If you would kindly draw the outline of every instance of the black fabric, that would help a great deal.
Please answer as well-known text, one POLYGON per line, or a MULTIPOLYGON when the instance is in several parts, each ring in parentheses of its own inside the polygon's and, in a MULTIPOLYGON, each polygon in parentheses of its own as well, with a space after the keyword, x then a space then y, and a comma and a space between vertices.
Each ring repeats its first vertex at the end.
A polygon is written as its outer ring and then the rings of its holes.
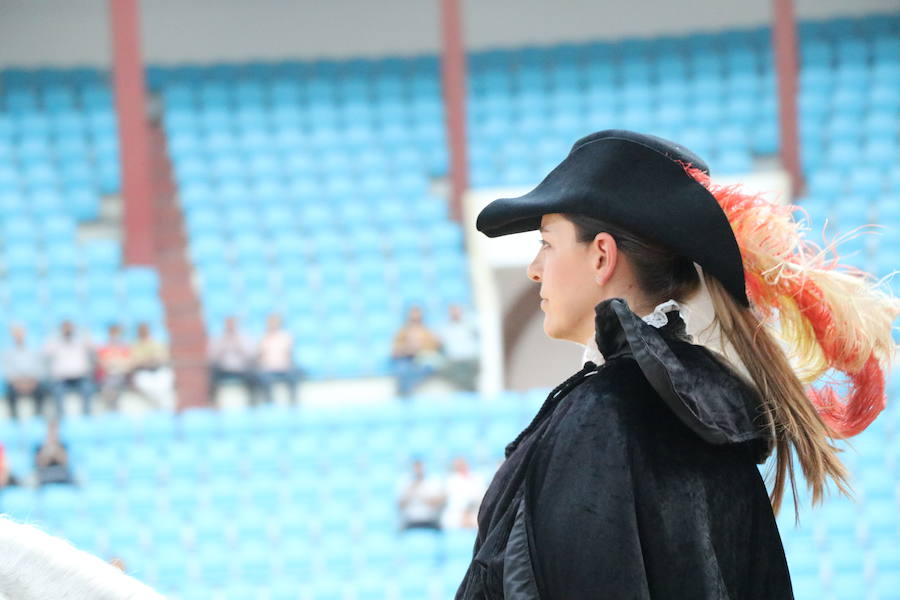
POLYGON ((503 590, 505 600, 535 600, 539 598, 539 594, 528 549, 528 538, 525 520, 524 502, 520 502, 512 526, 504 557, 503 590))
POLYGON ((679 314, 669 312, 670 324, 660 329, 633 328, 635 316, 621 299, 603 301, 597 308, 597 341, 607 361, 599 367, 590 363, 550 396, 535 420, 513 445, 487 491, 479 513, 479 527, 472 562, 456 594, 456 600, 583 600, 605 598, 776 600, 793 598, 786 560, 763 481, 756 466, 767 436, 765 426, 748 429, 745 407, 729 404, 728 390, 739 390, 743 401, 758 398, 736 374, 709 353, 697 350, 687 341, 679 314), (633 350, 650 353, 657 369, 691 372, 689 388, 676 383, 676 393, 666 400, 655 390, 633 350), (686 406, 697 410, 672 410, 679 391, 690 391, 686 406), (722 427, 712 443, 695 428, 694 419, 700 419, 708 433, 722 427), (661 341, 668 350, 656 356, 661 341), (725 418, 733 408, 736 418, 725 418))
POLYGON ((765 428, 766 420, 756 388, 742 377, 722 358, 703 346, 690 343, 685 324, 677 311, 669 313, 669 321, 662 334, 631 311, 624 300, 616 298, 600 303, 596 308, 596 326, 602 331, 598 337, 598 348, 605 357, 626 353, 634 358, 648 383, 679 419, 702 439, 712 444, 735 443, 756 440, 757 462, 762 462, 769 452, 769 435, 765 428))
POLYGON ((745 288, 743 264, 735 236, 724 212, 710 192, 685 172, 683 164, 691 164, 707 172, 706 164, 688 149, 668 140, 624 130, 604 130, 577 140, 567 157, 534 189, 521 197, 495 200, 486 206, 477 217, 476 229, 491 237, 539 229, 542 215, 557 213, 583 214, 605 220, 656 241, 680 255, 690 259, 718 278, 740 304, 749 306, 745 288))

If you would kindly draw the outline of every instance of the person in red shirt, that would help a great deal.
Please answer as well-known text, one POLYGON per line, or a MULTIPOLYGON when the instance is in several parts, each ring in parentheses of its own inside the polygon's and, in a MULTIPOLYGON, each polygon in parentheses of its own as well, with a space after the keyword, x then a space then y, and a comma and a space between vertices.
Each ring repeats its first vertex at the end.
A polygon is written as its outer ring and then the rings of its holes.
POLYGON ((129 386, 129 373, 131 365, 131 347, 122 340, 122 328, 117 324, 109 325, 107 343, 98 350, 98 378, 101 389, 101 396, 108 407, 112 409, 117 409, 122 392, 129 386))

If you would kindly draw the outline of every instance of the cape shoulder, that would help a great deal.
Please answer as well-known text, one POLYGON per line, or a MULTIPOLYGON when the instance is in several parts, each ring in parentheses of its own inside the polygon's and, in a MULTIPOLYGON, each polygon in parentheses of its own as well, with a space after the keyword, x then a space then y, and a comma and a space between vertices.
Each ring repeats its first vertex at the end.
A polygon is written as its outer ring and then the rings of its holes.
MULTIPOLYGON (((722 359, 704 346, 693 344, 685 332, 684 323, 677 311, 668 312, 670 323, 660 329, 649 325, 629 309, 624 299, 614 298, 600 303, 596 308, 597 345, 609 362, 620 358, 636 364, 644 381, 651 387, 659 401, 663 402, 676 417, 697 436, 710 444, 732 444, 758 440, 760 462, 764 460, 769 451, 770 434, 758 390, 722 359)), ((615 371, 601 369, 594 378, 628 396, 628 388, 622 388, 615 371)), ((630 377, 633 388, 645 389, 630 377)))

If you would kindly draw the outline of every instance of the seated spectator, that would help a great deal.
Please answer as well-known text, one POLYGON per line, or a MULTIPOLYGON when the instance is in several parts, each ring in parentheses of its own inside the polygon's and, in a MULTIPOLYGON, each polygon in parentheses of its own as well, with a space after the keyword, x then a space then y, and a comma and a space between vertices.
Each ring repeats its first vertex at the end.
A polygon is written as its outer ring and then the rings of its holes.
POLYGON ((168 350, 164 344, 153 337, 150 327, 147 323, 140 323, 137 328, 137 338, 131 348, 131 376, 133 388, 150 403, 160 408, 172 408, 174 403, 174 377, 169 364, 168 350))
POLYGON ((479 345, 477 327, 463 312, 459 305, 454 304, 449 307, 449 319, 440 330, 441 349, 446 361, 439 372, 461 390, 475 391, 479 367, 479 345))
POLYGON ((66 446, 60 439, 58 421, 50 420, 47 426, 47 433, 43 442, 37 446, 35 453, 35 462, 38 481, 39 485, 61 483, 74 483, 69 464, 66 446))
POLYGON ((260 342, 258 352, 258 376, 260 391, 264 401, 272 403, 272 387, 277 382, 284 382, 288 387, 291 405, 297 403, 297 385, 300 379, 300 374, 293 363, 293 337, 282 325, 280 316, 272 314, 267 319, 267 330, 260 342))
POLYGON ((90 414, 93 396, 96 392, 93 376, 94 350, 88 338, 77 333, 73 324, 69 321, 63 321, 60 327, 60 335, 47 343, 45 351, 49 364, 50 388, 55 403, 58 418, 63 417, 63 401, 67 392, 75 392, 81 396, 84 414, 90 414))
POLYGON ((442 518, 442 524, 445 529, 477 529, 477 515, 481 501, 486 489, 484 480, 471 470, 465 458, 457 457, 453 462, 451 473, 446 482, 446 495, 447 499, 442 518))
POLYGON ((7 487, 17 486, 21 485, 21 481, 12 473, 6 457, 4 445, 0 444, 0 490, 1 490, 7 487))
POLYGON ((412 464, 413 473, 410 480, 402 486, 398 503, 401 519, 401 529, 405 530, 418 528, 441 530, 441 515, 445 502, 445 496, 443 487, 439 481, 426 477, 424 463, 417 458, 412 464))
POLYGON ((18 419, 18 402, 21 397, 30 397, 34 399, 36 414, 42 413, 45 391, 43 382, 44 376, 44 362, 40 352, 27 343, 27 333, 24 327, 16 326, 10 328, 14 346, 3 353, 3 372, 6 382, 6 393, 11 419, 18 419))
POLYGON ((406 323, 400 329, 395 336, 393 343, 392 356, 394 370, 397 380, 397 394, 402 397, 408 397, 417 385, 434 372, 436 360, 439 356, 440 343, 437 337, 423 322, 422 312, 420 308, 414 306, 409 311, 406 323))
POLYGON ((253 362, 255 351, 249 340, 239 331, 237 319, 233 316, 226 318, 223 334, 211 342, 209 349, 210 371, 210 392, 211 400, 215 405, 218 389, 221 383, 230 380, 238 381, 244 386, 251 403, 255 403, 254 366, 253 362))
POLYGON ((108 327, 108 338, 106 344, 100 347, 97 352, 98 358, 98 379, 100 383, 101 397, 109 408, 118 409, 119 399, 121 395, 129 385, 129 377, 131 369, 131 349, 122 339, 122 329, 118 324, 113 324, 108 327))

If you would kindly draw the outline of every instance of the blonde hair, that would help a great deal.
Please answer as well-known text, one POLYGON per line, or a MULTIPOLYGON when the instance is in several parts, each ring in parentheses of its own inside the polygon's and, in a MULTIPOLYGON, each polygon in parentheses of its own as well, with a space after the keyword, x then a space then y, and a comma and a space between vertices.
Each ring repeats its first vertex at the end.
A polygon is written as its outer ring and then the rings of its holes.
POLYGON ((95 600, 161 600, 163 596, 99 558, 76 548, 65 540, 50 535, 33 526, 17 523, 0 515, 0 600, 27 600, 66 599, 77 600, 88 598, 95 600))

